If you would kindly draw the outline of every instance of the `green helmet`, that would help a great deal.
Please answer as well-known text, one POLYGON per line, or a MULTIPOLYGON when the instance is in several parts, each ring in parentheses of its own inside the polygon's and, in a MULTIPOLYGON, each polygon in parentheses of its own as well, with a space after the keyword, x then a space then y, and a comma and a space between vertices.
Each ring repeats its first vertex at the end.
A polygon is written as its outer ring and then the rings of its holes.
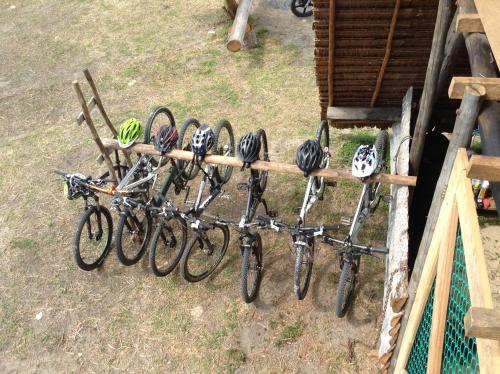
POLYGON ((127 148, 131 146, 138 138, 142 136, 143 130, 140 122, 135 118, 131 118, 124 122, 120 127, 118 132, 118 136, 117 136, 119 144, 121 148, 127 148))

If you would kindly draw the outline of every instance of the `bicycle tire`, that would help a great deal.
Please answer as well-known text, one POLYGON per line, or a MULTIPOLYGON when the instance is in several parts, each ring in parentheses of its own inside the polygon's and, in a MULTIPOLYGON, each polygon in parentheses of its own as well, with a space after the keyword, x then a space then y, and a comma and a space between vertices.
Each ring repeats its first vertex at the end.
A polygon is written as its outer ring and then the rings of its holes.
MULTIPOLYGON (((149 267, 152 273, 158 277, 162 277, 167 275, 175 269, 181 258, 185 249, 187 240, 187 228, 185 220, 179 216, 175 216, 163 221, 157 224, 154 234, 153 234, 149 248, 149 267), (165 235, 164 230, 166 224, 174 220, 181 224, 179 249, 177 253, 173 258, 173 260, 165 267, 160 266, 157 260, 157 255, 159 250, 158 246, 159 240, 163 239, 161 234, 165 235)), ((164 247, 168 248, 169 247, 166 242, 164 247)), ((173 231, 171 225, 169 230, 173 231)), ((171 239, 169 240, 173 241, 175 240, 171 239)), ((171 241, 169 245, 172 245, 171 241)))
MULTIPOLYGON (((214 144, 212 148, 212 154, 221 155, 225 154, 234 157, 235 155, 235 145, 234 136, 233 132, 232 127, 229 121, 223 119, 217 123, 214 132, 214 144), (220 148, 227 145, 219 145, 221 132, 224 128, 227 130, 229 138, 229 154, 220 148)), ((222 167, 222 173, 219 165, 215 166, 217 172, 220 176, 222 184, 224 184, 228 182, 231 176, 234 167, 226 166, 222 167)))
MULTIPOLYGON (((381 130, 378 134, 376 139, 374 143, 374 146, 377 152, 379 160, 378 161, 378 167, 381 168, 384 166, 387 155, 389 138, 388 133, 386 130, 381 130)), ((380 172, 380 170, 377 171, 380 172)))
POLYGON ((134 243, 134 238, 135 232, 132 228, 132 226, 136 226, 139 220, 135 216, 129 208, 125 208, 120 214, 120 218, 116 227, 115 240, 116 253, 119 260, 123 265, 128 266, 134 265, 136 263, 141 259, 145 252, 148 244, 152 225, 151 218, 147 212, 144 212, 145 216, 143 221, 142 228, 145 231, 139 236, 140 244, 132 257, 125 253, 123 244, 124 230, 128 230, 134 243))
POLYGON ((294 278, 294 292, 298 300, 303 300, 307 293, 310 282, 312 271, 314 251, 314 244, 308 249, 310 254, 306 254, 305 251, 306 247, 302 245, 297 245, 295 249, 295 255, 296 257, 295 261, 294 278), (304 279, 303 285, 301 280, 304 279), (304 264, 306 265, 302 270, 304 264), (304 257, 306 258, 304 263, 304 257))
POLYGON ((184 279, 189 282, 192 283, 198 282, 208 277, 215 270, 222 260, 227 250, 229 239, 229 229, 225 225, 213 224, 214 228, 217 228, 221 230, 223 234, 223 243, 220 252, 211 265, 199 274, 193 274, 189 268, 189 262, 191 257, 194 253, 194 251, 198 249, 203 251, 203 248, 199 245, 200 241, 203 242, 203 246, 207 245, 199 235, 195 234, 186 245, 186 248, 181 259, 181 274, 184 279))
MULTIPOLYGON (((257 132, 257 136, 260 140, 261 146, 261 151, 259 155, 259 160, 270 161, 268 147, 267 136, 265 130, 261 128, 257 132)), ((267 186, 268 170, 263 170, 259 172, 259 185, 263 194, 267 186)))
MULTIPOLYGON (((328 121, 321 121, 316 134, 316 139, 319 143, 322 149, 326 148, 329 150, 330 141, 329 132, 328 121)), ((322 199, 324 194, 325 184, 324 177, 314 177, 315 188, 319 191, 318 194, 319 198, 322 199)), ((326 165, 322 165, 321 167, 326 167, 326 165)))
POLYGON ((312 15, 313 14, 312 5, 312 1, 310 5, 310 11, 309 9, 308 11, 309 7, 304 4, 303 3, 304 0, 292 0, 291 6, 291 10, 294 15, 300 18, 304 17, 308 17, 312 15), (299 7, 304 9, 303 11, 299 11, 299 7))
MULTIPOLYGON (((164 114, 168 119, 170 123, 162 123, 162 125, 166 125, 171 124, 169 125, 175 126, 175 121, 174 117, 172 113, 168 108, 163 106, 159 106, 154 108, 154 110, 150 114, 148 118, 144 132, 144 144, 150 144, 154 140, 153 136, 155 131, 154 132, 152 128, 155 120, 159 115, 164 114)), ((158 160, 152 156, 151 161, 154 167, 158 165, 158 160)), ((168 161, 165 157, 162 161, 162 166, 166 164, 168 161)))
MULTIPOLYGON (((186 139, 188 144, 183 144, 186 134, 191 126, 194 126, 194 130, 200 127, 199 121, 193 118, 188 118, 183 124, 179 132, 179 135, 177 143, 177 149, 187 151, 191 151, 191 139, 186 139)), ((177 167, 182 173, 183 178, 190 180, 194 179, 197 175, 200 169, 198 165, 196 165, 193 161, 177 160, 177 167)))
POLYGON ((247 241, 251 241, 251 247, 245 247, 243 252, 241 274, 241 281, 240 288, 242 297, 245 303, 253 302, 256 298, 259 291, 262 278, 262 242, 260 234, 256 233, 254 238, 250 237, 245 238, 247 241), (250 288, 248 283, 250 270, 255 270, 256 274, 255 277, 251 283, 250 288), (255 262, 255 269, 251 269, 250 263, 253 258, 255 262))
POLYGON ((101 205, 96 206, 89 206, 82 214, 73 238, 72 249, 74 259, 79 268, 86 271, 91 271, 101 266, 109 253, 111 247, 112 237, 112 218, 108 209, 101 205), (99 256, 94 261, 88 262, 83 258, 86 256, 82 256, 80 243, 82 238, 82 232, 93 214, 96 214, 99 209, 107 222, 107 235, 104 247, 99 256))
POLYGON ((348 309, 356 283, 354 264, 350 262, 345 262, 344 260, 340 276, 335 305, 336 315, 340 318, 344 317, 348 309))

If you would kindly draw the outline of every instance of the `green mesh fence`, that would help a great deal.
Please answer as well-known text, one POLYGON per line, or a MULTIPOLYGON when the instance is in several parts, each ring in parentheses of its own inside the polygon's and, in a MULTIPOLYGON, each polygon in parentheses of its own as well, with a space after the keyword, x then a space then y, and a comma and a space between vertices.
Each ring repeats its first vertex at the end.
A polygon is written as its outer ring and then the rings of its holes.
MULTIPOLYGON (((467 277, 462 238, 459 228, 457 237, 454 256, 449 298, 445 329, 443 353, 441 368, 442 373, 475 373, 479 371, 479 363, 477 354, 476 339, 465 336, 463 319, 471 304, 467 277)), ((434 297, 434 285, 433 285, 427 302, 407 364, 407 370, 410 374, 426 372, 434 297)))

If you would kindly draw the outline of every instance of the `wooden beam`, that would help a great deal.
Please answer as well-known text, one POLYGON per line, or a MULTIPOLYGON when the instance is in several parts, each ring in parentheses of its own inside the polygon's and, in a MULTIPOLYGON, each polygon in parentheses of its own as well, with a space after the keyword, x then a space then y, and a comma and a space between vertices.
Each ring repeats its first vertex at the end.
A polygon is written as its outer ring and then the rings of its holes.
POLYGON ((479 155, 473 155, 470 160, 467 167, 467 177, 480 179, 487 180, 491 182, 500 182, 500 157, 485 156, 479 155))
POLYGON ((399 122, 401 119, 401 108, 388 108, 384 107, 372 108, 350 107, 329 107, 327 113, 327 118, 330 120, 343 120, 376 121, 399 122))
POLYGON ((466 86, 475 84, 482 85, 486 90, 485 100, 500 101, 500 78, 493 78, 471 77, 453 77, 448 91, 448 94, 451 99, 462 99, 465 91, 466 86))
POLYGON ((330 107, 333 106, 334 99, 334 95, 333 91, 334 87, 334 62, 335 52, 334 54, 335 46, 335 27, 336 5, 335 0, 330 0, 329 7, 329 26, 328 30, 329 34, 329 39, 328 62, 328 104, 330 107))
POLYGON ((472 32, 485 33, 484 28, 480 18, 479 14, 468 13, 466 14, 462 14, 458 15, 457 20, 455 31, 459 32, 472 32))
POLYGON ((232 52, 236 52, 240 50, 244 42, 245 34, 247 32, 248 20, 253 0, 241 0, 238 6, 233 24, 229 36, 227 44, 227 48, 232 52))
POLYGON ((437 88, 440 70, 443 59, 446 40, 453 14, 454 6, 452 0, 440 0, 439 3, 431 50, 426 75, 423 91, 420 101, 420 105, 412 141, 412 146, 410 152, 410 173, 417 176, 424 147, 426 135, 430 124, 433 108, 438 98, 437 88))
MULTIPOLYGON (((97 104, 97 103, 94 97, 90 97, 92 98, 86 103, 88 110, 89 114, 94 110, 97 104)), ((83 111, 77 116, 76 121, 78 125, 81 125, 85 120, 85 116, 83 111)))
POLYGON ((500 310, 496 309, 492 309, 475 307, 470 307, 464 319, 465 331, 465 336, 472 336, 478 338, 487 339, 500 340, 500 310))
POLYGON ((389 32, 386 43, 384 58, 380 69, 375 88, 370 103, 370 107, 375 107, 381 88, 385 73, 390 57, 392 48, 392 44, 395 31, 401 3, 401 0, 396 0, 392 16, 389 32))
MULTIPOLYGON (((405 316, 407 320, 407 324, 400 326, 405 329, 400 331, 400 338, 398 341, 397 351, 394 351, 392 363, 395 366, 394 373, 401 373, 406 367, 407 361, 411 351, 430 291, 436 275, 439 252, 441 245, 441 235, 436 234, 432 236, 426 255, 423 259, 423 263, 420 269, 421 276, 415 284, 412 303, 407 305, 405 316)), ((453 207, 455 199, 455 195, 458 183, 458 165, 455 161, 446 191, 436 224, 436 233, 446 232, 453 207)), ((415 279, 413 274, 411 280, 415 279)))
MULTIPOLYGON (((284 173, 301 175, 305 174, 296 165, 280 162, 255 161, 251 164, 251 168, 257 170, 266 170, 284 173)), ((368 183, 375 181, 383 183, 402 185, 416 185, 416 177, 385 174, 377 174, 363 182, 368 183)), ((351 172, 347 170, 333 169, 321 169, 310 173, 314 176, 321 176, 335 180, 344 180, 361 181, 357 178, 352 176, 351 172)), ((229 157, 209 154, 205 156, 204 161, 211 164, 218 164, 241 168, 244 164, 236 157, 229 157)), ((137 143, 127 149, 130 152, 160 156, 159 152, 155 150, 154 146, 147 144, 137 143)), ((181 150, 172 150, 164 155, 175 159, 188 160, 193 160, 194 153, 181 150)), ((120 149, 117 141, 113 139, 102 139, 103 143, 106 148, 120 149)))
POLYGON ((427 372, 432 373, 441 373, 441 367, 446 321, 447 314, 454 255, 458 225, 458 209, 454 201, 449 220, 447 230, 443 232, 443 236, 439 253, 435 286, 434 302, 432 314, 431 331, 429 340, 429 344, 427 364, 427 372))
POLYGON ((500 32, 499 28, 500 12, 500 8, 498 0, 474 0, 475 5, 479 14, 491 48, 494 56, 498 65, 500 61, 500 32))

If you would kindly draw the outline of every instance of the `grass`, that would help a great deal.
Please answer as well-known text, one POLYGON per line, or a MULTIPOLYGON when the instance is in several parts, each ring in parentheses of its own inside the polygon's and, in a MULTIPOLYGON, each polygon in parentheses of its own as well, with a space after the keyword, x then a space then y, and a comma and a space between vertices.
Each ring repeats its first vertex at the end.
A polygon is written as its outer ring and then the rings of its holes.
POLYGON ((303 324, 300 319, 292 324, 285 326, 279 334, 276 339, 274 344, 278 347, 282 347, 286 344, 288 344, 298 339, 302 335, 303 331, 303 324))
POLYGON ((31 238, 21 237, 16 237, 11 240, 10 244, 11 244, 12 248, 21 250, 22 252, 26 254, 37 255, 39 254, 39 246, 37 241, 31 238))

